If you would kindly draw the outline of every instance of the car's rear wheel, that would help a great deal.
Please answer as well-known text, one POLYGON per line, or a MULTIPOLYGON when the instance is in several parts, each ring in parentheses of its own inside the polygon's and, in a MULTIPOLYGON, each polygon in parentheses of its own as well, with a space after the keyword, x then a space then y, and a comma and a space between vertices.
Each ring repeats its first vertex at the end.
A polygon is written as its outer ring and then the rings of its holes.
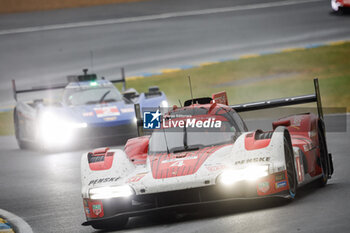
POLYGON ((114 218, 110 220, 98 221, 100 222, 92 223, 91 225, 94 229, 103 230, 116 230, 124 228, 128 221, 128 217, 126 216, 122 216, 120 217, 114 218))
POLYGON ((294 199, 296 194, 297 188, 297 183, 295 167, 294 156, 291 143, 286 136, 284 139, 284 144, 285 160, 287 172, 287 176, 289 188, 289 191, 288 198, 293 199, 294 199))
POLYGON ((320 153, 320 158, 319 160, 320 166, 322 170, 322 177, 318 179, 319 186, 323 187, 324 186, 326 185, 328 181, 329 172, 329 168, 328 164, 329 164, 328 158, 329 160, 328 153, 325 142, 325 138, 323 133, 320 129, 318 132, 319 143, 320 153))

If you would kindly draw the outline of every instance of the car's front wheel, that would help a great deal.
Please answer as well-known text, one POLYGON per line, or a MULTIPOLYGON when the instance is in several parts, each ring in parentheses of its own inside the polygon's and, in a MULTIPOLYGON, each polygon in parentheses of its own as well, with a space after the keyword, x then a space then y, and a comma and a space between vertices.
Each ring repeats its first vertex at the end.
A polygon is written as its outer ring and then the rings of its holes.
POLYGON ((286 136, 284 139, 284 144, 285 160, 287 172, 287 176, 289 188, 289 193, 288 198, 290 199, 294 199, 297 189, 297 182, 295 166, 294 156, 291 143, 286 136))
POLYGON ((15 107, 13 115, 14 117, 14 121, 15 135, 18 145, 21 150, 24 150, 29 148, 29 144, 21 139, 22 132, 21 131, 22 129, 19 123, 19 119, 17 110, 15 107))

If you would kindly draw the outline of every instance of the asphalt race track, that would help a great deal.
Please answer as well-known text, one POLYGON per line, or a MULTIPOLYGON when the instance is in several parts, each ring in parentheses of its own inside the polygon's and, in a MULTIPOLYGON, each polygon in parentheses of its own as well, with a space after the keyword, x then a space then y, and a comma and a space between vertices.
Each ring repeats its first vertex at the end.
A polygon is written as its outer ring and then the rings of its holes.
MULTIPOLYGON (((129 232, 204 232, 208 233, 219 232, 349 232, 350 228, 349 220, 350 212, 350 183, 349 179, 350 173, 348 166, 350 162, 349 150, 350 132, 350 115, 326 117, 326 125, 329 131, 327 138, 330 152, 332 152, 335 169, 334 175, 325 188, 316 188, 311 184, 299 190, 296 199, 289 204, 277 199, 257 201, 237 201, 223 205, 203 206, 193 213, 172 216, 167 219, 158 220, 155 216, 132 218, 124 231, 129 232)), ((2 149, 0 153, 0 207, 19 216, 29 223, 34 232, 94 232, 93 228, 79 225, 85 220, 80 193, 80 158, 83 151, 47 154, 30 151, 20 151, 17 146, 14 137, 0 137, 0 145, 2 149)), ((266 122, 261 122, 266 127, 266 122)))
POLYGON ((0 16, 0 107, 13 104, 10 79, 16 79, 20 88, 28 88, 48 82, 62 82, 67 74, 75 74, 85 67, 91 67, 90 51, 93 51, 93 68, 102 75, 112 78, 119 78, 119 67, 125 67, 128 75, 135 75, 142 73, 219 59, 232 58, 236 55, 269 51, 274 49, 308 45, 321 42, 346 39, 350 39, 350 16, 339 17, 330 13, 330 3, 325 0, 263 0, 235 1, 219 0, 215 1, 205 0, 178 1, 158 0, 119 7, 100 7, 89 9, 57 11, 49 13, 32 13, 0 16), (19 29, 80 22, 91 22, 112 19, 124 19, 136 16, 138 21, 100 25, 21 33, 1 34, 10 29, 19 29), (177 12, 173 18, 154 17, 150 20, 145 20, 139 16, 165 14, 171 12, 177 12), (277 6, 273 4, 289 2, 291 5, 277 6), (182 16, 184 12, 194 11, 186 16, 182 16), (230 12, 219 12, 223 9, 230 9, 230 12))
MULTIPOLYGON (((242 54, 261 52, 279 48, 300 46, 327 41, 350 39, 350 17, 330 14, 329 1, 314 0, 307 3, 242 10, 234 10, 224 13, 215 13, 183 16, 134 22, 39 31, 27 33, 10 33, 1 35, 6 30, 81 22, 94 22, 103 20, 178 12, 225 8, 273 2, 280 2, 276 0, 251 0, 247 1, 209 0, 159 0, 132 4, 133 8, 127 6, 90 8, 39 13, 32 13, 0 16, 0 106, 13 104, 9 81, 15 77, 22 88, 46 82, 61 81, 65 75, 79 72, 83 67, 90 66, 90 50, 94 51, 94 69, 107 77, 118 72, 119 67, 125 66, 130 75, 215 59, 227 58, 242 54)), ((236 201, 223 205, 203 206, 195 212, 173 216, 167 219, 158 219, 154 216, 133 218, 122 232, 209 232, 350 232, 350 168, 349 144, 350 140, 350 115, 327 116, 327 137, 329 149, 333 154, 335 173, 327 186, 321 189, 309 185, 299 190, 296 200, 290 203, 279 200, 247 201, 236 201)), ((56 232, 94 232, 93 228, 80 225, 85 220, 80 193, 80 158, 85 149, 77 151, 57 153, 45 153, 33 151, 20 151, 13 136, 2 136, 0 140, 0 208, 11 212, 24 219, 37 233, 56 232)))

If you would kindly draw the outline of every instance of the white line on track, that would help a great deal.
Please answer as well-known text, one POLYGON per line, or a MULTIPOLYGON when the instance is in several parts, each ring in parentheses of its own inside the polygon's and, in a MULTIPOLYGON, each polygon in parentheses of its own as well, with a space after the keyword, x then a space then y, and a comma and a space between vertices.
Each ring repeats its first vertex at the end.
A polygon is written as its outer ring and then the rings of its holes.
POLYGON ((11 226, 15 231, 17 233, 33 233, 32 229, 27 222, 26 222, 21 218, 5 210, 1 209, 0 210, 0 216, 1 216, 7 220, 11 225, 11 226))
POLYGON ((179 17, 194 16, 222 13, 247 10, 260 9, 273 7, 277 7, 310 3, 323 1, 321 0, 286 0, 288 1, 275 2, 263 3, 247 5, 236 6, 232 7, 216 8, 199 10, 180 12, 175 12, 144 16, 122 18, 116 19, 111 19, 92 21, 51 25, 30 27, 14 29, 0 30, 0 35, 6 35, 13 34, 34 32, 52 30, 66 29, 83 27, 96 26, 115 24, 128 23, 156 20, 166 19, 179 17))

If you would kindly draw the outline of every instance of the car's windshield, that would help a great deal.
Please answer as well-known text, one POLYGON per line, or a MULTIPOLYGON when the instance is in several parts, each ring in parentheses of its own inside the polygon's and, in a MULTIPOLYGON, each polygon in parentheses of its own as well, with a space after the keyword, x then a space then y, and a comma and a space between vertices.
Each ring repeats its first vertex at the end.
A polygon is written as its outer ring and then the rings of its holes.
POLYGON ((204 128, 182 127, 164 128, 154 131, 151 136, 149 146, 149 154, 159 153, 163 153, 168 151, 171 153, 175 153, 190 150, 194 150, 209 146, 218 145, 233 142, 240 132, 228 121, 222 121, 220 128, 204 128))
POLYGON ((118 90, 116 88, 112 87, 96 87, 92 88, 79 88, 69 89, 65 90, 63 98, 65 103, 65 104, 74 106, 81 105, 85 105, 102 103, 113 102, 121 101, 122 100, 122 96, 118 90))

